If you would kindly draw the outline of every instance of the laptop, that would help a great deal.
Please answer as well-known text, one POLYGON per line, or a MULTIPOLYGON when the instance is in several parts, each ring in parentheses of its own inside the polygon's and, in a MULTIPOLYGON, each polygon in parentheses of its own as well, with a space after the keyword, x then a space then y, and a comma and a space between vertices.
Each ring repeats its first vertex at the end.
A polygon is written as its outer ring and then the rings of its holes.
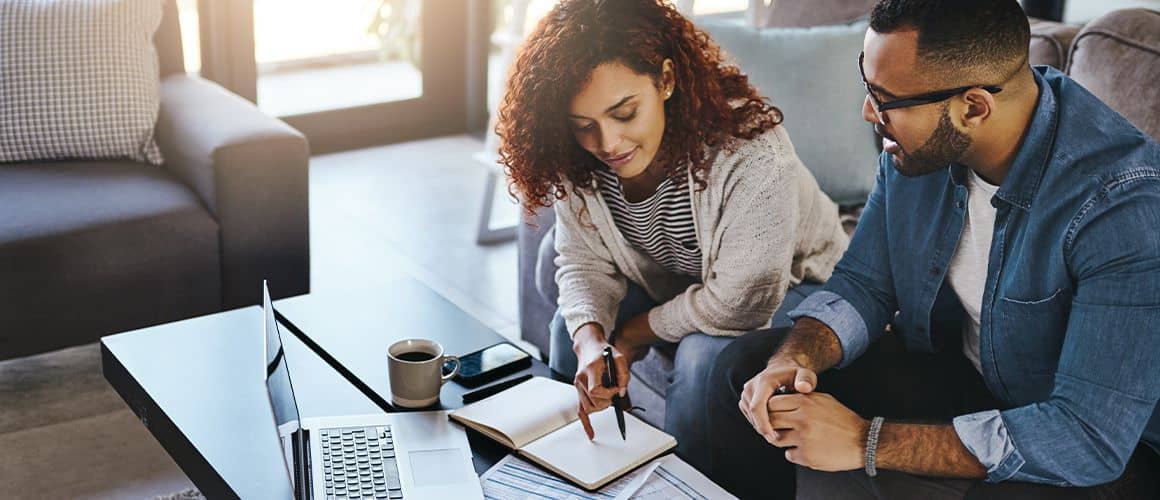
POLYGON ((300 419, 289 369, 267 286, 263 282, 265 376, 274 428, 282 446, 287 476, 297 499, 343 499, 347 498, 378 499, 483 499, 481 484, 475 473, 465 431, 449 421, 446 412, 438 411, 327 417, 300 419))

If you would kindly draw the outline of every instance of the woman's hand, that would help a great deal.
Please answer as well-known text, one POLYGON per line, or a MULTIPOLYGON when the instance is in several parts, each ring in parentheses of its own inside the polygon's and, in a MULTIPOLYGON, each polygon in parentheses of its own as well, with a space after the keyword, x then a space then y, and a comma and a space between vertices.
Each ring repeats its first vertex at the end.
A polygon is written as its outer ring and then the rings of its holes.
POLYGON ((618 386, 609 388, 603 387, 603 377, 605 373, 605 365, 603 357, 603 350, 608 344, 602 328, 595 323, 588 323, 578 329, 573 339, 573 348, 578 360, 578 368, 574 383, 579 395, 579 404, 578 413, 586 434, 590 440, 595 438, 594 431, 589 419, 589 414, 608 408, 614 394, 625 395, 629 378, 629 361, 617 348, 613 347, 613 356, 618 386))

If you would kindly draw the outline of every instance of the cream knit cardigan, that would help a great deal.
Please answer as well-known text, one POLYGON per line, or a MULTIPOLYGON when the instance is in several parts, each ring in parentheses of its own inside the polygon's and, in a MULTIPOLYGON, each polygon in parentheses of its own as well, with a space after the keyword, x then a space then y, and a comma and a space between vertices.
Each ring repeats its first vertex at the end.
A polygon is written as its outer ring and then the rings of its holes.
POLYGON ((849 242, 840 224, 837 206, 822 192, 813 176, 800 161, 783 126, 778 126, 752 140, 739 142, 734 151, 717 150, 705 176, 706 188, 698 189, 690 174, 690 195, 694 224, 702 257, 702 273, 699 281, 667 270, 625 241, 599 191, 583 190, 580 197, 572 195, 572 186, 567 184, 568 196, 556 203, 555 247, 560 310, 570 334, 588 322, 601 324, 606 334, 613 332, 619 304, 627 292, 626 278, 642 286, 658 305, 648 312, 649 325, 659 337, 672 343, 695 331, 718 336, 736 336, 769 325, 788 288, 804 280, 826 281, 849 242))

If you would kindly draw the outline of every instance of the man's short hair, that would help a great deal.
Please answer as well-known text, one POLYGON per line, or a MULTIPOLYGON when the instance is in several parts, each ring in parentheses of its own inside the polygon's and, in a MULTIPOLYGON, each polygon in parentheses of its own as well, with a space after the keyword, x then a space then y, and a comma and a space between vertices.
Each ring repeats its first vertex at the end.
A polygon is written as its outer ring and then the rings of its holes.
POLYGON ((1029 49, 1030 32, 1028 19, 1016 0, 881 0, 873 7, 869 26, 877 33, 889 33, 900 30, 916 29, 918 33, 918 55, 920 63, 933 70, 960 71, 967 68, 986 71, 997 76, 1007 76, 1015 67, 1015 63, 1026 60, 1029 49))

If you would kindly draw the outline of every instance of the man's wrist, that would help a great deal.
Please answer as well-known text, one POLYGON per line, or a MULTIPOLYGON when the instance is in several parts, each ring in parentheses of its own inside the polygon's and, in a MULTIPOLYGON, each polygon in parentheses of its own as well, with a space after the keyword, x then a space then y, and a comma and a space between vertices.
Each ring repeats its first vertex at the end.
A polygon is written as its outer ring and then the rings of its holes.
POLYGON ((814 374, 819 374, 842 361, 842 344, 834 330, 824 323, 817 319, 805 316, 797 319, 790 330, 791 339, 793 348, 789 349, 789 354, 797 356, 800 363, 805 363, 804 367, 813 370, 814 374))
POLYGON ((987 477, 987 471, 962 443, 953 426, 949 424, 932 424, 902 423, 897 421, 884 423, 879 434, 876 456, 876 469, 886 469, 926 476, 983 479, 987 477))
POLYGON ((806 316, 797 319, 791 329, 785 342, 779 350, 778 356, 792 361, 804 368, 809 369, 815 373, 820 373, 840 362, 842 355, 842 347, 837 335, 829 326, 817 319, 806 316))

